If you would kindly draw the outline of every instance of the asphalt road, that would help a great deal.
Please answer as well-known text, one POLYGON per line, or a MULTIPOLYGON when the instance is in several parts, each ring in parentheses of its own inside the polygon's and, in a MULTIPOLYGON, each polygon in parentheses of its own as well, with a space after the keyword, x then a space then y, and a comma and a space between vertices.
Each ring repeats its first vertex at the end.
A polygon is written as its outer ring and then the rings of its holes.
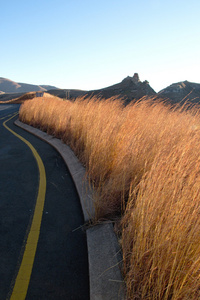
MULTIPOLYGON (((46 171, 46 194, 38 243, 29 284, 26 297, 25 299, 30 300, 35 299, 39 300, 58 299, 89 299, 89 286, 88 265, 86 235, 80 228, 84 221, 78 196, 70 174, 61 157, 51 146, 14 125, 13 123, 17 116, 5 124, 13 131, 22 136, 33 145, 41 158, 46 171)), ((13 290, 19 270, 23 260, 23 256, 34 215, 38 192, 38 188, 40 177, 36 160, 28 146, 10 132, 3 126, 3 122, 10 118, 6 116, 14 113, 19 109, 19 105, 7 105, 6 110, 2 104, 0 107, 0 300, 6 300, 12 298, 13 290)))

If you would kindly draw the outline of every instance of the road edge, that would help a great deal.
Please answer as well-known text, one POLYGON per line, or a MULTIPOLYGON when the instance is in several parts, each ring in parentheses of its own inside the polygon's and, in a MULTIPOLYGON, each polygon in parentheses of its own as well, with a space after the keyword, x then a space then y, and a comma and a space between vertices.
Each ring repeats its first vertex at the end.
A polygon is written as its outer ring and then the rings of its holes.
MULTIPOLYGON (((125 300, 125 288, 123 278, 121 272, 122 258, 120 248, 116 236, 114 232, 112 223, 104 223, 88 228, 86 232, 88 251, 89 272, 90 288, 90 300, 125 300)), ((32 134, 46 142, 55 148, 60 154, 69 170, 72 177, 78 193, 83 211, 84 219, 86 223, 92 218, 94 217, 94 202, 92 198, 92 191, 87 180, 85 169, 69 146, 65 144, 60 140, 38 129, 23 123, 17 120, 13 123, 17 126, 32 134)))

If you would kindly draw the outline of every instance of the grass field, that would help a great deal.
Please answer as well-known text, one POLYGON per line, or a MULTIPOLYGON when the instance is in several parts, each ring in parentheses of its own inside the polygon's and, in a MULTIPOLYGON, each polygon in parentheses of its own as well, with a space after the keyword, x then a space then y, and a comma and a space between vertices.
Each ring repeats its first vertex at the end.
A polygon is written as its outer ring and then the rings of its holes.
POLYGON ((161 102, 146 98, 125 107, 120 99, 112 98, 103 101, 95 97, 89 99, 80 98, 73 102, 50 98, 30 100, 25 102, 20 109, 20 120, 33 126, 38 127, 61 139, 71 147, 85 166, 91 183, 95 189, 96 211, 96 219, 121 217, 122 245, 124 264, 124 277, 126 282, 128 299, 174 299, 200 299, 200 146, 200 112, 198 107, 189 108, 185 107, 171 107, 161 102))

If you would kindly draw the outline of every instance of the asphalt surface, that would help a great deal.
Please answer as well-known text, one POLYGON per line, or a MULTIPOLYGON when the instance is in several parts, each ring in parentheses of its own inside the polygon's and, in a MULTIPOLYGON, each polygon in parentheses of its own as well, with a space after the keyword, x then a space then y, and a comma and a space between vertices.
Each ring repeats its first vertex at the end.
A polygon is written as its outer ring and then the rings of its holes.
MULTIPOLYGON (((122 259, 122 254, 113 226, 112 222, 108 221, 91 226, 85 226, 87 239, 90 285, 90 300, 124 300, 126 296, 126 289, 121 271, 123 266, 122 259)), ((85 221, 87 225, 90 218, 94 217, 94 206, 93 191, 89 183, 86 179, 87 177, 87 173, 84 167, 80 162, 71 149, 59 139, 56 138, 38 129, 23 123, 16 119, 15 125, 38 137, 49 144, 56 149, 63 159, 70 172, 77 190, 82 208, 85 221)))
MULTIPOLYGON (((32 144, 40 155, 46 170, 47 183, 46 196, 39 239, 31 277, 26 298, 27 300, 36 299, 40 300, 57 299, 89 299, 89 286, 88 263, 86 236, 85 232, 80 228, 84 221, 80 203, 73 181, 69 172, 60 155, 49 145, 12 124, 17 117, 6 123, 8 127, 22 136, 32 144)), ((27 236, 33 217, 37 193, 39 177, 37 164, 29 148, 20 140, 4 128, 2 124, 6 119, 1 119, 13 113, 19 109, 19 105, 10 105, 7 109, 2 110, 3 106, 0 106, 0 299, 2 300, 10 298, 15 281, 22 258, 27 236)))

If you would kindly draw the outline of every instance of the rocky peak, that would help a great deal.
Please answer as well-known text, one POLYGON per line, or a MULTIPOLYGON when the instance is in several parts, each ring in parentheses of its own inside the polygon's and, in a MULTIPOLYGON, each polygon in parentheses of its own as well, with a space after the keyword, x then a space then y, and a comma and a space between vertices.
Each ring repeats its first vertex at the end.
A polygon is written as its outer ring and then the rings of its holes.
POLYGON ((132 81, 136 84, 138 84, 140 81, 138 73, 134 73, 133 78, 132 76, 132 81))
POLYGON ((137 85, 138 84, 142 82, 140 81, 138 73, 134 73, 133 77, 129 76, 128 76, 121 82, 126 82, 133 83, 137 85))

